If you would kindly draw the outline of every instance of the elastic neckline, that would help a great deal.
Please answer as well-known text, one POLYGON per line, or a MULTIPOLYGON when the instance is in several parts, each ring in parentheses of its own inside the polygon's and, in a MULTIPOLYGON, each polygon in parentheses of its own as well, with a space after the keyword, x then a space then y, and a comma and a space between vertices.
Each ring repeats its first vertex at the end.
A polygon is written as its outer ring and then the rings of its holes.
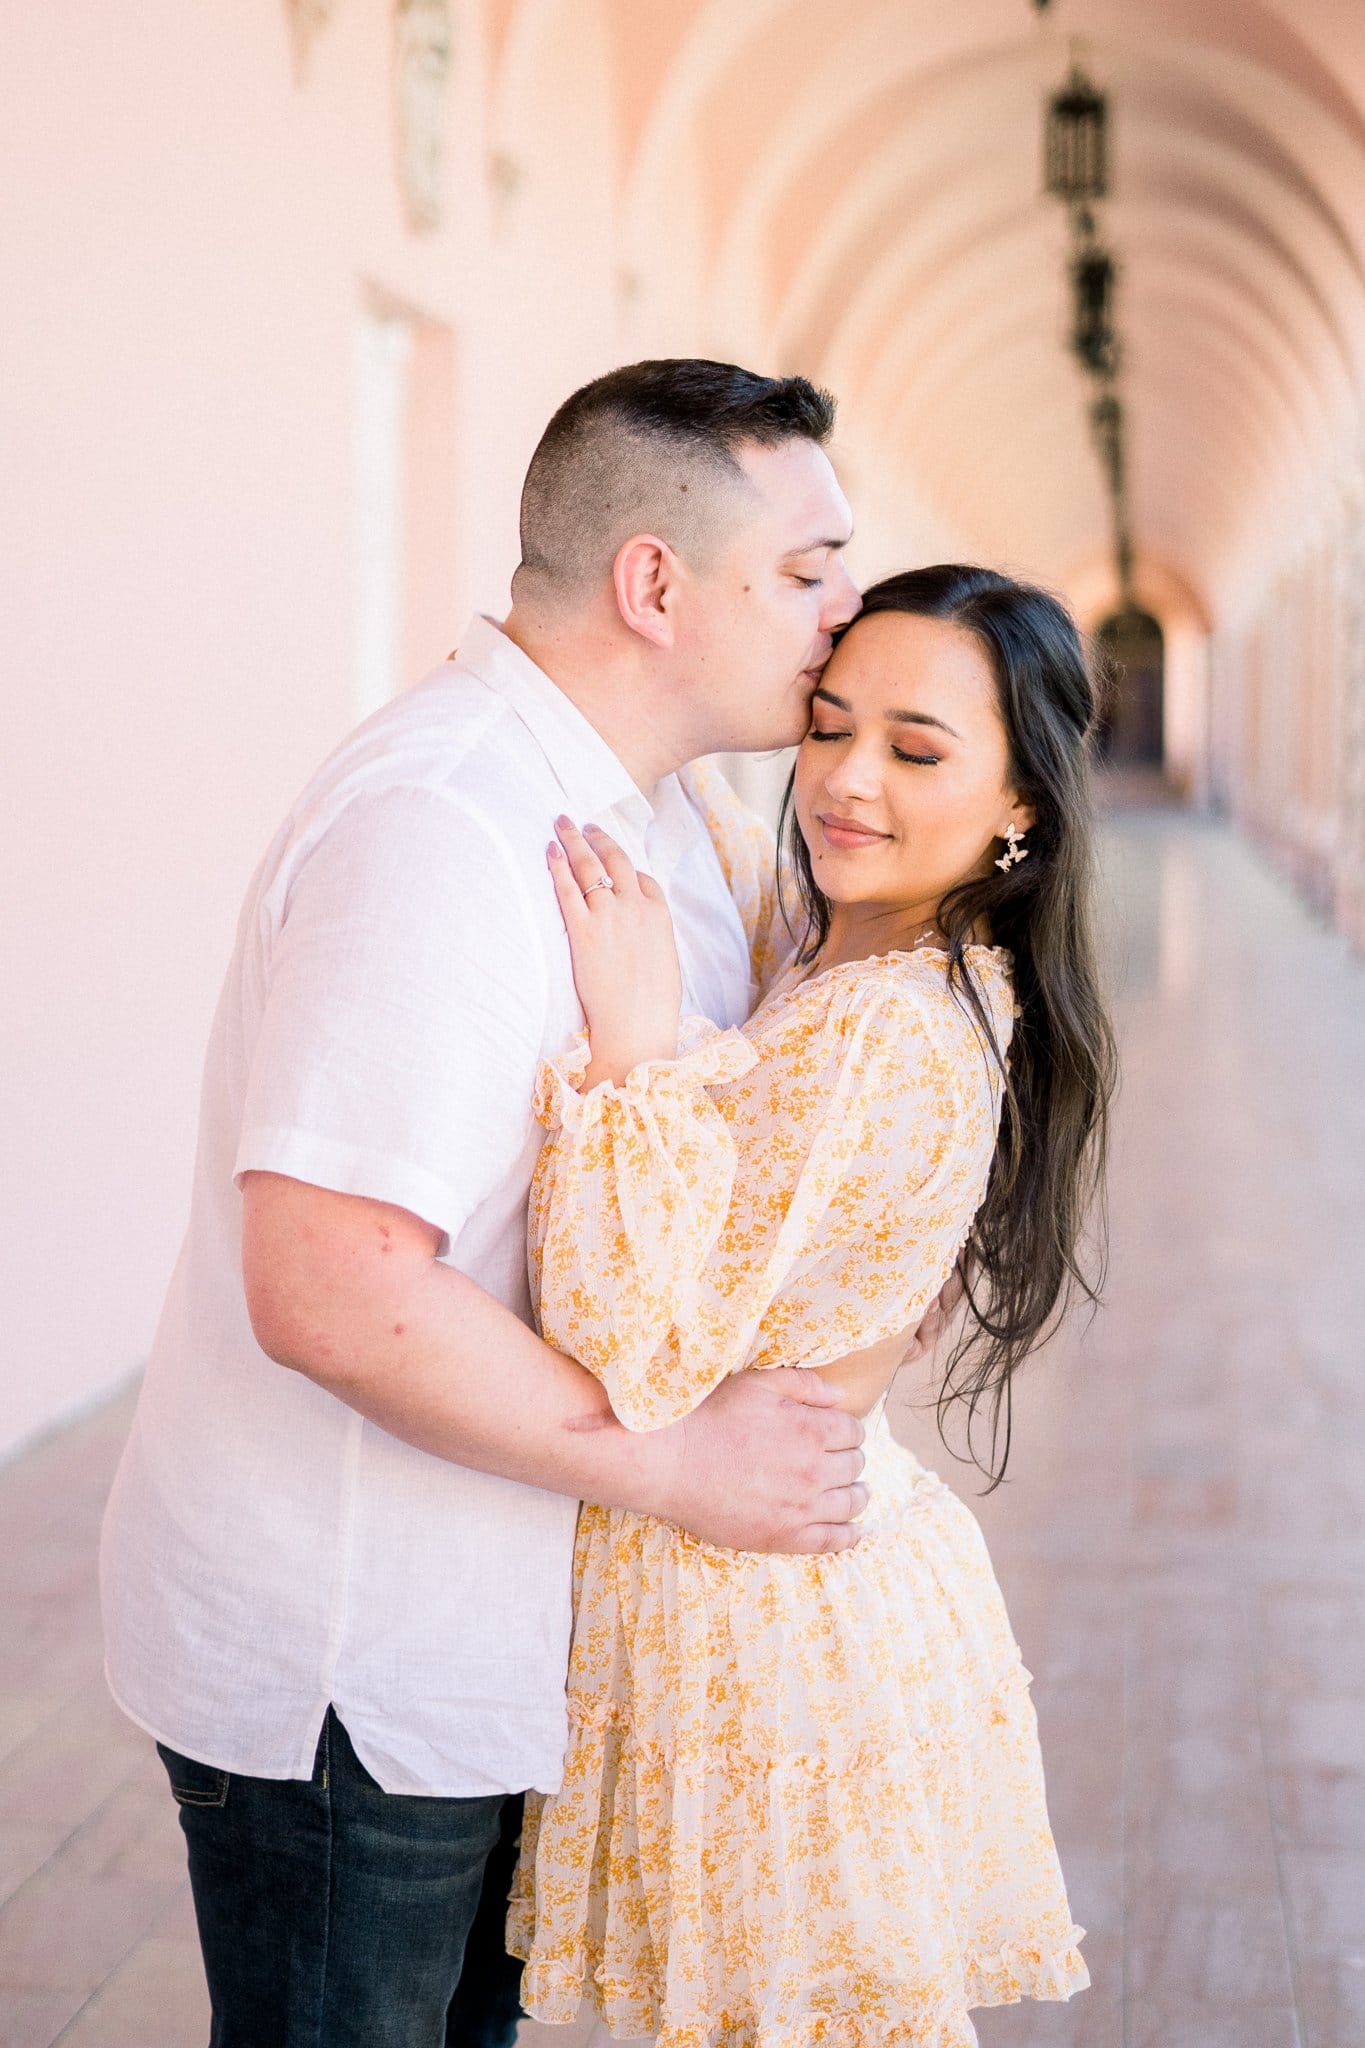
MULTIPOLYGON (((794 995, 814 986, 828 976, 853 969, 881 966, 925 956, 947 960, 951 958, 950 950, 943 946, 922 945, 908 948, 890 949, 883 953, 865 956, 858 960, 835 963, 806 976, 784 988, 775 988, 771 993, 777 997, 794 995)), ((964 957, 974 954, 985 954, 1007 962, 1010 956, 1008 948, 976 941, 963 948, 964 957)))

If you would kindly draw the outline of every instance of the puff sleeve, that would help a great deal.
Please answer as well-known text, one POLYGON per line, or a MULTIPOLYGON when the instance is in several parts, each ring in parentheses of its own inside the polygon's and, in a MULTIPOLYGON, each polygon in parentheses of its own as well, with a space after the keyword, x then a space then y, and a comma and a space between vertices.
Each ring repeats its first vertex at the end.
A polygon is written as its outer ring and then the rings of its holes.
POLYGON ((915 985, 909 973, 889 966, 865 976, 833 974, 796 1000, 778 999, 739 1033, 716 1034, 677 1061, 638 1068, 622 1088, 575 1094, 570 1065, 542 1071, 542 1118, 553 1130, 538 1171, 532 1222, 543 1329, 604 1381, 618 1417, 632 1428, 656 1428, 687 1413, 728 1374, 748 1364, 821 1364, 908 1325, 934 1296, 950 1269, 985 1184, 998 1116, 998 1090, 979 1047, 964 1052, 960 1012, 915 985))
POLYGON ((718 1238, 730 1205, 738 1155, 734 1135, 709 1091, 750 1071, 757 1057, 743 1034, 691 1017, 682 1024, 683 1050, 677 1060, 643 1063, 619 1086, 607 1081, 580 1093, 591 1054, 586 1034, 579 1034, 565 1055, 541 1065, 534 1110, 551 1135, 541 1154, 531 1195, 531 1275, 546 1336, 567 1348, 604 1383, 618 1418, 632 1429, 647 1430, 674 1421, 704 1397, 715 1377, 692 1388, 650 1366, 666 1332, 692 1315, 697 1281, 718 1238))

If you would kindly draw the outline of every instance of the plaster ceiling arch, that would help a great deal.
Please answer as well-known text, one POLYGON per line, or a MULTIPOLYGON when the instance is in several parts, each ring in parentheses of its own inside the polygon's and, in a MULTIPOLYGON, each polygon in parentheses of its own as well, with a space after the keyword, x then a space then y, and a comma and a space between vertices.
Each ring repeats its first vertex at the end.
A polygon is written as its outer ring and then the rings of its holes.
MULTIPOLYGON (((1260 178, 1263 186, 1273 183, 1254 165, 1217 166, 1223 174, 1223 189, 1205 188, 1204 209, 1214 216, 1220 208, 1240 219, 1244 234, 1252 241, 1266 240, 1268 254, 1282 266, 1299 269, 1298 282, 1306 294, 1317 301, 1319 316, 1331 334, 1338 360, 1332 381, 1343 406, 1353 405, 1354 379, 1345 361, 1342 328, 1309 271, 1299 265, 1292 237, 1274 234, 1240 198, 1237 187, 1260 178)), ((824 288, 810 291, 809 302, 826 309, 826 324, 836 315, 846 321, 853 317, 860 290, 866 292, 869 281, 869 257, 880 242, 890 242, 896 230, 905 243, 927 231, 925 208, 901 193, 897 200, 887 200, 883 192, 883 210, 894 208, 900 218, 886 221, 884 234, 870 227, 842 277, 821 279, 824 288)), ((799 336, 789 327, 782 335, 782 359, 818 363, 824 355, 818 328, 799 336)), ((1302 210, 1301 186, 1290 193, 1287 204, 1302 210)), ((1354 266, 1346 264, 1348 282, 1355 298, 1354 266)), ((1284 210, 1285 196, 1276 190, 1268 195, 1284 210)), ((1333 256, 1338 265, 1344 263, 1338 243, 1333 242, 1333 256)), ((1312 221, 1321 233, 1330 233, 1318 214, 1312 221)), ((1348 324, 1348 331, 1365 331, 1364 320, 1348 324)), ((954 198, 962 201, 962 179, 955 181, 954 198)), ((822 253, 827 264, 831 259, 831 245, 827 242, 822 253)), ((1310 231, 1301 219, 1293 224, 1301 233, 1310 231)), ((848 372, 841 368, 838 380, 842 384, 848 372)))
MULTIPOLYGON (((899 415, 883 423, 882 455, 891 468, 911 477, 929 502, 964 536, 989 535, 997 550, 1007 543, 1000 537, 1019 526, 1029 530, 1031 566, 1057 572, 1063 560, 1110 529, 1110 516, 1096 465, 1082 444, 1058 486, 1057 446, 1073 446, 1077 438, 1075 414, 1064 393, 1035 371, 1012 381, 1009 390, 968 395, 955 391, 952 403, 928 415, 907 399, 899 415), (976 450, 989 443, 990 455, 964 462, 963 448, 976 450)), ((1016 556, 1021 542, 1007 542, 1016 556)))
POLYGON ((1320 463, 1343 435, 1353 439, 1360 422, 1360 394, 1331 347, 1312 348, 1317 332, 1315 304, 1302 294, 1292 271, 1271 277, 1249 254, 1243 240, 1212 222, 1199 208, 1148 210, 1135 205, 1126 216, 1124 243, 1130 254, 1119 318, 1122 331, 1136 346, 1142 338, 1146 282, 1156 272, 1187 276, 1195 282, 1216 281, 1225 290, 1229 306, 1236 305, 1248 339, 1257 354, 1280 364, 1284 395, 1300 425, 1305 444, 1320 463))
MULTIPOLYGON (((1240 218, 1250 240, 1263 237, 1282 265, 1299 268, 1305 289, 1318 300, 1322 317, 1332 331, 1339 355, 1352 374, 1357 367, 1345 335, 1365 330, 1365 320, 1342 319, 1338 310, 1344 294, 1353 310, 1365 310, 1358 265, 1349 251, 1343 251, 1331 211, 1307 205, 1301 178, 1286 186, 1257 162, 1230 156, 1225 148, 1169 128, 1156 140, 1165 146, 1152 153, 1150 137, 1143 138, 1154 161, 1145 181, 1176 191, 1181 158, 1197 160, 1203 173, 1202 197, 1209 210, 1240 218), (1326 287, 1297 252, 1315 241, 1319 269, 1329 268, 1335 273, 1326 287)), ((913 238, 920 226, 916 209, 902 205, 899 222, 889 218, 895 174, 884 159, 872 172, 872 204, 880 200, 886 240, 913 238)), ((842 255, 835 235, 817 236, 816 265, 824 264, 825 276, 797 282, 809 307, 847 303, 847 293, 832 288, 831 267, 842 255)), ((966 172, 939 153, 933 167, 966 216, 973 196, 969 186, 990 183, 989 160, 978 154, 966 172)), ((788 354, 810 346, 809 319, 801 340, 789 304, 777 309, 773 325, 788 354)), ((868 202, 861 194, 843 192, 842 226, 846 236, 855 234, 855 221, 868 202)), ((932 156, 932 138, 917 132, 920 156, 932 156)), ((752 248, 735 256, 751 271, 755 264, 752 248)), ((1023 181, 1010 176, 1006 188, 1017 197, 1023 181)), ((1119 189, 1142 190, 1144 181, 1134 178, 1119 189)), ((865 228, 860 245, 865 249, 873 234, 865 228)), ((1036 183, 1022 189, 1036 196, 1036 183)), ((816 203, 803 198, 803 210, 816 203)))
MULTIPOLYGON (((687 127, 693 105, 768 18, 788 13, 792 0, 671 0, 667 7, 640 6, 637 0, 602 0, 617 51, 623 172, 626 179, 638 174, 646 138, 687 127)), ((1342 29, 1340 0, 1305 0, 1305 4, 1252 6, 1233 0, 1234 4, 1198 10, 1219 54, 1238 52, 1275 71, 1349 126, 1355 121, 1357 142, 1365 147, 1365 64, 1359 65, 1359 91, 1344 91, 1341 77, 1358 54, 1342 29)), ((1103 17, 1093 7, 1076 20, 1038 23, 1038 42, 1062 63, 1070 35, 1124 34, 1132 29, 1132 8, 1123 0, 1103 17)), ((484 0, 492 23, 488 38, 495 65, 502 59, 509 19, 517 13, 519 0, 484 0)), ((1160 28, 1192 29, 1188 0, 1176 0, 1161 12, 1160 28)))
MULTIPOLYGON (((995 531, 1006 507, 1011 518, 1027 513, 1036 532, 1048 529, 1057 572, 1082 549, 1096 527, 1108 531, 1108 511, 1100 491, 1098 466, 1062 408, 1048 404, 1052 388, 1021 376, 1007 388, 957 390, 931 414, 914 411, 912 428, 904 423, 913 406, 908 395, 899 420, 884 419, 880 430, 891 459, 908 467, 936 503, 952 507, 959 525, 969 504, 975 522, 995 531), (1079 440, 1078 460, 1059 466, 1057 446, 1074 447, 1079 440), (978 452, 969 476, 960 459, 964 445, 978 452), (1008 401, 1017 415, 1006 423, 1000 415, 1008 401)), ((1201 532, 1235 530, 1243 497, 1273 490, 1277 479, 1255 433, 1249 430, 1219 451, 1217 462, 1193 460, 1189 421, 1182 416, 1179 437, 1169 437, 1166 445, 1180 448, 1180 457, 1155 491, 1152 509, 1135 530, 1149 540, 1198 501, 1205 517, 1201 532)), ((1189 363, 1185 381, 1190 392, 1211 405, 1220 395, 1227 354, 1204 348, 1189 363)), ((1203 585, 1217 573, 1196 533, 1184 559, 1203 585)), ((1239 398, 1234 408, 1255 423, 1239 398)), ((1141 469, 1136 470, 1133 487, 1142 488, 1141 469)))
MULTIPOLYGON (((983 348, 998 349, 998 319, 993 309, 999 304, 1031 306, 1030 331, 1020 332, 1020 352, 1050 356, 1078 391, 1076 443, 1084 445, 1080 386, 1046 317, 1051 282, 1030 269, 1031 252, 1026 236, 1017 235, 1012 261, 997 254, 989 245, 975 247, 955 270, 945 269, 932 286, 920 285, 908 293, 902 315, 886 324, 886 344, 857 381, 851 363, 841 362, 832 350, 827 361, 812 366, 838 389, 856 391, 860 407, 875 422, 908 391, 924 394, 925 383, 936 400, 940 385, 958 383, 973 391, 985 377, 993 381, 1009 372, 1007 359, 980 364, 983 348), (1001 288, 989 295, 981 290, 980 272, 990 272, 1001 288)), ((1298 420, 1295 439, 1301 442, 1308 426, 1298 420)), ((1246 333, 1255 336, 1255 322, 1247 319, 1246 333)), ((1282 386, 1277 399, 1292 404, 1282 386)), ((1250 362, 1245 377, 1257 375, 1250 362)))
MULTIPOLYGON (((888 252, 902 246, 907 252, 919 243, 932 242, 946 215, 957 211, 945 201, 941 181, 926 186, 921 165, 907 182, 898 182, 904 174, 888 153, 878 167, 874 212, 857 205, 865 215, 860 236, 853 235, 854 202, 846 197, 835 231, 819 238, 811 253, 810 272, 799 284, 799 305, 780 314, 774 328, 779 359, 785 363, 819 363, 825 358, 830 331, 838 321, 852 321, 865 302, 879 253, 885 252, 889 264, 901 260, 888 252)), ((1298 347, 1304 373, 1311 379, 1325 375, 1343 407, 1353 406, 1356 378, 1337 322, 1294 254, 1291 242, 1282 235, 1272 249, 1280 264, 1299 272, 1299 282, 1318 307, 1329 342, 1328 351, 1298 347)), ((1064 232, 1041 232, 1053 215, 1043 215, 1038 224, 1045 247, 1037 253, 1045 261, 1050 250, 1058 274, 1065 260, 1064 232)), ((1261 289, 1255 295, 1268 320, 1281 326, 1281 312, 1275 293, 1261 289)), ((1204 210, 1215 218, 1226 195, 1211 194, 1204 210)), ((1250 240, 1259 240, 1262 230, 1253 217, 1245 223, 1250 240)), ((1365 332, 1365 307, 1347 330, 1365 332)), ((974 214, 983 202, 973 190, 967 195, 974 214)), ((1232 216, 1246 215, 1230 194, 1232 216)), ((972 174, 967 171, 956 189, 957 197, 972 174)), ((940 262, 947 251, 934 250, 940 262)))
MULTIPOLYGON (((1034 366, 1032 377, 1018 374, 973 388, 954 387, 947 400, 927 408, 907 388, 898 413, 878 421, 878 441, 891 459, 908 467, 929 496, 962 526, 967 506, 994 527, 993 507, 1035 497, 1034 522, 1053 519, 1041 499, 1070 507, 1084 530, 1108 521, 1100 506, 1098 468, 1086 442, 1079 379, 1073 393, 1059 388, 1045 366, 1034 366), (960 449, 969 443, 976 457, 970 481, 961 474, 960 449), (1016 417, 1001 422, 1000 408, 1012 404, 1016 417)), ((1255 425, 1259 415, 1252 401, 1239 397, 1230 402, 1235 424, 1244 429, 1211 448, 1197 418, 1226 418, 1229 354, 1220 350, 1216 375, 1204 371, 1207 345, 1189 360, 1183 385, 1201 401, 1195 421, 1181 415, 1175 432, 1157 430, 1144 438, 1158 453, 1147 461, 1156 501, 1138 535, 1150 540, 1165 508, 1201 502, 1205 529, 1233 530, 1239 525, 1246 500, 1283 488, 1255 425)), ((1084 543, 1085 530, 1057 542, 1059 557, 1074 555, 1084 543)), ((1170 409, 1169 395, 1156 394, 1148 410, 1159 422, 1170 409)), ((1205 584, 1208 550, 1200 545, 1189 559, 1205 584)))
MULTIPOLYGON (((1237 273, 1208 260, 1183 265, 1165 243, 1159 243, 1143 265, 1127 298, 1123 331, 1130 341, 1143 333, 1154 275, 1171 288, 1177 278, 1189 284, 1189 305, 1216 304, 1222 317, 1236 327, 1249 359, 1273 387, 1274 405, 1285 412, 1295 443, 1309 455, 1332 423, 1324 393, 1311 381, 1293 333, 1237 273)), ((983 366, 982 356, 999 349, 1001 338, 998 306, 1006 302, 1014 316, 1031 307, 1029 320, 1012 319, 1024 347, 1043 347, 1064 365, 1078 392, 1084 388, 1048 319, 1054 296, 1054 281, 1027 270, 1023 250, 1012 274, 1001 268, 1001 289, 986 308, 971 304, 971 325, 959 317, 957 299, 946 297, 937 320, 904 321, 893 331, 894 346, 914 351, 909 376, 919 399, 932 401, 940 388, 959 379, 969 384, 979 372, 999 375, 1000 359, 983 366)), ((865 386, 864 398, 870 406, 877 402, 877 393, 865 386)), ((924 310, 925 294, 918 293, 913 303, 918 314, 924 310)))
POLYGON ((1141 208, 1150 217, 1165 206, 1175 215, 1192 213, 1239 233, 1250 249, 1260 248, 1274 269, 1293 280, 1304 299, 1312 305, 1328 348, 1323 356, 1352 387, 1365 370, 1365 340, 1356 339, 1365 323, 1365 288, 1351 263, 1342 261, 1336 246, 1321 235, 1317 219, 1295 203, 1275 205, 1275 193, 1259 190, 1255 166, 1240 165, 1238 187, 1225 178, 1208 175, 1209 165, 1193 166, 1188 155, 1173 148, 1155 164, 1141 185, 1110 203, 1106 215, 1110 238, 1117 247, 1124 209, 1141 208))
MULTIPOLYGON (((1028 237, 1020 232, 1013 268, 977 244, 956 267, 945 267, 931 285, 922 281, 906 288, 902 306, 880 328, 886 338, 878 359, 859 367, 834 346, 814 369, 842 390, 854 390, 873 418, 881 417, 886 388, 898 393, 925 373, 936 352, 950 351, 962 371, 971 361, 972 333, 990 322, 990 296, 983 288, 983 275, 993 268, 996 280, 1009 290, 1016 274, 1024 276, 1029 259, 1028 237)), ((1221 276, 1247 301, 1243 327, 1253 347, 1244 375, 1255 376, 1255 360, 1277 349, 1283 364, 1280 395, 1297 413, 1299 453, 1320 444, 1331 423, 1323 411, 1316 385, 1300 373, 1290 334, 1270 318, 1259 334, 1260 294, 1243 280, 1237 265, 1200 217, 1191 220, 1194 245, 1182 258, 1191 274, 1210 272, 1221 276)), ((1125 329, 1140 341, 1142 330, 1141 276, 1136 267, 1125 329)), ((1163 264, 1177 262, 1168 220, 1156 224, 1155 241, 1163 264)), ((1037 324, 1041 345, 1049 338, 1041 307, 1037 324)), ((856 317, 856 303, 848 309, 848 319, 856 317)))
POLYGON ((1164 247, 1151 253, 1128 293, 1129 314, 1124 327, 1130 338, 1130 370, 1142 371, 1142 348, 1153 326, 1169 327, 1165 309, 1173 308, 1196 327, 1208 312, 1236 334, 1250 368, 1267 382, 1289 428, 1292 442, 1309 462, 1319 463, 1335 422, 1327 391, 1305 371, 1302 353, 1291 330, 1264 315, 1260 302, 1243 277, 1213 260, 1201 265, 1185 262, 1164 247))
POLYGON ((1252 106, 1232 95, 1220 79, 1210 81, 1164 57, 1149 55, 1143 69, 1127 65, 1115 111, 1116 134, 1121 148, 1126 124, 1135 117, 1142 133, 1162 129, 1210 144, 1227 157, 1257 166, 1314 212, 1358 277, 1365 283, 1365 244, 1357 221, 1351 233, 1350 191, 1337 190, 1337 179, 1324 180, 1314 154, 1313 139, 1298 120, 1286 124, 1268 119, 1263 105, 1252 106))
POLYGON ((1263 401, 1242 370, 1241 350, 1226 328, 1206 322, 1195 335, 1178 341, 1157 335, 1147 345, 1144 388, 1133 403, 1147 406, 1151 425, 1139 436, 1134 436, 1130 456, 1130 491, 1138 527, 1155 515, 1156 505, 1143 503, 1146 480, 1160 477, 1160 487, 1148 495, 1159 500, 1182 498, 1195 477, 1213 477, 1234 519, 1245 509, 1241 496, 1243 480, 1266 500, 1299 496, 1315 472, 1308 466, 1295 476, 1265 442, 1263 401), (1216 436, 1197 432, 1204 409, 1201 397, 1219 424, 1216 436), (1169 436, 1155 430, 1159 416, 1171 411, 1178 433, 1169 436))
MULTIPOLYGON (((1133 593, 1139 606, 1157 618, 1167 639, 1182 632, 1204 636, 1212 630, 1212 618, 1202 597, 1175 565, 1155 553, 1138 549, 1134 558, 1133 593)), ((1094 634, 1121 601, 1111 555, 1101 553, 1074 564, 1067 578, 1067 592, 1079 622, 1086 634, 1094 634)))
POLYGON ((1365 62, 1346 77, 1332 59, 1344 40, 1330 0, 1078 0, 1038 23, 1019 0, 963 0, 949 13, 923 0, 682 0, 658 10, 621 0, 492 0, 506 77, 500 132, 534 131, 537 95, 555 83, 533 58, 570 19, 606 27, 619 116, 622 253, 649 289, 649 261, 668 261, 659 224, 684 191, 703 222, 698 306, 704 326, 754 361, 808 369, 838 387, 853 435, 937 502, 978 505, 1026 483, 1033 522, 1053 552, 1093 547, 1097 485, 1080 384, 1063 354, 1065 218, 1037 192, 1041 101, 1065 72, 1071 31, 1114 98, 1116 198, 1104 208, 1105 230, 1120 260, 1137 545, 1163 549, 1208 591, 1265 537, 1269 507, 1296 501, 1345 439, 1358 439, 1365 374, 1365 62), (1010 432, 1012 446, 972 451, 978 474, 953 489, 951 428, 975 420, 987 442, 1010 432), (1026 430, 1000 394, 1022 393, 1037 416, 1026 430), (938 416, 934 430, 908 431, 916 409, 938 416))
MULTIPOLYGON (((866 7, 849 30, 847 6, 831 11, 835 0, 790 0, 786 10, 770 5, 731 6, 709 70, 700 60, 707 33, 716 31, 714 8, 695 13, 688 52, 693 102, 689 123, 673 108, 674 126, 712 128, 726 165, 713 190, 712 201, 735 220, 763 212, 790 170, 783 155, 824 142, 840 121, 853 117, 889 82, 965 56, 986 60, 1006 50, 1054 81, 1065 65, 1064 43, 1024 28, 1012 0, 981 0, 955 9, 951 17, 903 4, 866 7), (833 58, 801 69, 801 53, 821 48, 820 23, 837 23, 833 58), (791 79, 793 94, 785 103, 775 82, 780 75, 791 79), (784 123, 789 144, 785 151, 773 130, 774 121, 784 123)), ((1273 10, 1210 0, 1150 0, 1135 21, 1132 9, 1089 0, 1071 16, 1077 31, 1106 33, 1114 47, 1104 55, 1120 63, 1140 50, 1169 61, 1173 47, 1191 61, 1215 56, 1216 68, 1204 81, 1206 92, 1246 100, 1245 111, 1268 123, 1291 158, 1306 129, 1338 128, 1338 147, 1317 136, 1318 157, 1337 162, 1336 195, 1347 202, 1365 143, 1365 123, 1354 103, 1273 10), (1248 35, 1249 15, 1261 24, 1248 35)), ((629 182, 648 184, 664 167, 641 158, 629 182)), ((657 219, 656 191, 644 211, 657 219)), ((627 213, 638 197, 627 185, 627 213)), ((661 90, 659 119, 669 93, 661 90)))

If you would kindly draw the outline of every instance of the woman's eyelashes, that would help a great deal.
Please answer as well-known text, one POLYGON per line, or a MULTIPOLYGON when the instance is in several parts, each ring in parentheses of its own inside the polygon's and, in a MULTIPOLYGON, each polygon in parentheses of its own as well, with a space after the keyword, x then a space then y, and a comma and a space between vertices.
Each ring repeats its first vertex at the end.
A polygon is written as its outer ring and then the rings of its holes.
MULTIPOLYGON (((939 765, 942 757, 931 754, 917 754, 908 752, 893 745, 890 750, 895 759, 904 763, 927 766, 939 765)), ((829 730, 820 730, 812 728, 807 736, 814 742, 830 742, 852 738, 851 733, 829 730)))

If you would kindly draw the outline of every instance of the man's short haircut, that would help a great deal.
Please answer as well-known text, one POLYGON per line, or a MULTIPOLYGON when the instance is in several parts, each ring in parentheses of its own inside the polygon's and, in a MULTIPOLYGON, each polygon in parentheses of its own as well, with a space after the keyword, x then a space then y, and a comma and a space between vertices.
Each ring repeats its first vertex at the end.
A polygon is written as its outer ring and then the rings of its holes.
POLYGON ((532 457, 521 496, 521 565, 517 574, 548 596, 576 595, 608 574, 619 547, 635 533, 654 533, 693 565, 705 567, 727 533, 747 485, 738 454, 747 443, 772 448, 800 438, 824 446, 834 426, 835 400, 803 377, 772 378, 706 359, 661 359, 618 368, 579 389, 555 412, 532 457))

